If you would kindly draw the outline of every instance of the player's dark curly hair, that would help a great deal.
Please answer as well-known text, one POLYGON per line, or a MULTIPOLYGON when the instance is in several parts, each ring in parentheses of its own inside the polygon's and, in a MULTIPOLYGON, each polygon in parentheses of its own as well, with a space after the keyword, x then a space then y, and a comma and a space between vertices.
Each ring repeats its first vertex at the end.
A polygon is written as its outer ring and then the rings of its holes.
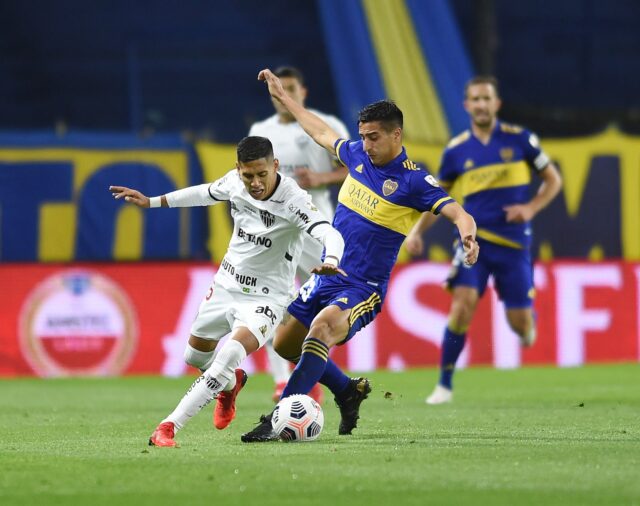
POLYGON ((358 118, 358 123, 380 122, 385 130, 389 132, 396 128, 403 128, 403 113, 392 100, 381 100, 368 105, 359 111, 358 118))
POLYGON ((264 158, 268 160, 273 160, 274 157, 272 144, 268 138, 256 136, 249 136, 242 139, 237 146, 237 158, 238 162, 245 163, 264 158))

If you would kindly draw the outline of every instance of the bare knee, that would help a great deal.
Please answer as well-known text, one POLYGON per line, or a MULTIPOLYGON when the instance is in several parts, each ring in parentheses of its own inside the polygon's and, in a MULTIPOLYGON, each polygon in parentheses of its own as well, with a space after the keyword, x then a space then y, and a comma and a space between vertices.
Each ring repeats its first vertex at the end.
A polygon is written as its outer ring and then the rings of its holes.
POLYGON ((300 356, 303 341, 307 334, 307 328, 302 325, 298 320, 291 318, 287 323, 278 327, 273 343, 274 350, 282 357, 288 360, 295 360, 300 356))
POLYGON ((328 345, 330 344, 332 334, 333 334, 335 329, 330 320, 323 319, 316 321, 312 322, 311 329, 310 327, 309 335, 319 340, 328 345))
POLYGON ((290 360, 295 358, 300 355, 301 345, 297 345, 285 339, 274 339, 273 343, 273 347, 277 354, 285 359, 290 360))
POLYGON ((348 320, 341 315, 337 318, 330 314, 327 314, 315 319, 312 323, 309 332, 309 336, 319 340, 325 344, 329 348, 343 341, 348 334, 349 328, 348 320))

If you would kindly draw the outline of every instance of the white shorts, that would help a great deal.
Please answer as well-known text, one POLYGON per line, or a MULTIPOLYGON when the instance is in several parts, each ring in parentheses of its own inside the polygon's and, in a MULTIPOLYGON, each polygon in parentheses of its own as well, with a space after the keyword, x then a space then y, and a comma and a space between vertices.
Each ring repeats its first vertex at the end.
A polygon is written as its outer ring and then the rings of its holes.
POLYGON ((258 341, 260 346, 273 337, 276 329, 282 320, 285 308, 266 297, 257 297, 241 293, 229 291, 214 283, 200 305, 198 313, 191 327, 191 334, 199 338, 218 341, 233 330, 239 327, 246 327, 251 331, 258 341))

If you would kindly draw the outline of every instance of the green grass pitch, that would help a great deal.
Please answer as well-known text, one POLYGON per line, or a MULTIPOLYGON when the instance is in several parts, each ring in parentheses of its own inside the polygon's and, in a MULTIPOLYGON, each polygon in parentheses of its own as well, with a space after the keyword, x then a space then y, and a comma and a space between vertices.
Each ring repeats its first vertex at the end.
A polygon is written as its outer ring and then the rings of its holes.
POLYGON ((332 402, 324 402, 325 428, 318 441, 300 444, 241 444, 239 437, 270 409, 271 379, 265 375, 252 376, 238 399, 238 417, 225 432, 213 429, 209 406, 177 435, 180 449, 160 449, 147 446, 147 440, 154 427, 174 406, 194 378, 133 377, 108 379, 8 380, 0 381, 0 505, 178 505, 369 505, 483 504, 528 505, 640 504, 640 367, 635 364, 568 369, 530 368, 509 371, 475 368, 457 374, 455 404, 430 407, 423 403, 436 378, 436 370, 414 370, 402 373, 378 372, 370 374, 374 391, 362 405, 360 426, 352 436, 337 436, 338 412, 332 402))

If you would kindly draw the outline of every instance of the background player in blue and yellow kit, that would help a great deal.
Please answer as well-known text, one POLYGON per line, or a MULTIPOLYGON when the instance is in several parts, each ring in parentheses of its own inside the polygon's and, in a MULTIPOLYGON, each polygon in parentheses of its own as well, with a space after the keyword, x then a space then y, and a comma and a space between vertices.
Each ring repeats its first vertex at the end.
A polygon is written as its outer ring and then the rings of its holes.
MULTIPOLYGON (((322 120, 286 94, 279 79, 268 69, 258 74, 268 85, 272 97, 288 109, 302 127, 317 143, 336 155, 349 172, 340 190, 333 225, 345 239, 345 248, 340 266, 347 274, 334 283, 327 283, 314 275, 301 289, 298 298, 289 306, 290 320, 279 330, 273 345, 280 355, 298 363, 283 392, 283 398, 293 394, 306 394, 318 380, 333 392, 341 413, 339 434, 350 434, 357 422, 360 404, 370 391, 369 381, 363 378, 350 379, 327 357, 332 346, 345 343, 359 330, 372 321, 381 308, 390 274, 400 247, 413 224, 422 212, 441 213, 457 226, 463 245, 463 263, 472 264, 477 260, 476 226, 472 217, 439 187, 435 179, 409 160, 402 145, 403 116, 399 108, 390 101, 380 101, 365 107, 359 114, 359 133, 362 140, 354 142, 343 139, 322 120)), ((259 425, 252 431, 242 436, 244 442, 253 442, 274 439, 269 418, 263 416, 259 425)))
MULTIPOLYGON (((557 169, 540 147, 536 136, 523 128, 500 122, 497 117, 501 102, 498 95, 497 82, 493 77, 476 77, 466 84, 464 106, 471 119, 471 128, 451 140, 443 155, 439 175, 440 184, 447 190, 455 183, 460 185, 464 208, 475 217, 478 228, 477 235, 482 252, 479 262, 472 266, 465 265, 460 261, 461 250, 457 247, 450 276, 447 281, 453 296, 441 352, 441 369, 439 383, 426 401, 429 405, 452 401, 452 378, 456 362, 464 346, 466 334, 479 299, 485 291, 489 275, 493 275, 496 289, 506 308, 506 315, 510 326, 519 337, 523 346, 531 346, 535 340, 536 333, 532 309, 533 293, 533 272, 530 251, 532 218, 549 204, 561 189, 562 181, 557 169), (531 198, 532 171, 543 180, 535 196, 531 198)), ((406 247, 413 254, 420 254, 423 248, 422 233, 435 221, 425 213, 407 236, 406 247)))

